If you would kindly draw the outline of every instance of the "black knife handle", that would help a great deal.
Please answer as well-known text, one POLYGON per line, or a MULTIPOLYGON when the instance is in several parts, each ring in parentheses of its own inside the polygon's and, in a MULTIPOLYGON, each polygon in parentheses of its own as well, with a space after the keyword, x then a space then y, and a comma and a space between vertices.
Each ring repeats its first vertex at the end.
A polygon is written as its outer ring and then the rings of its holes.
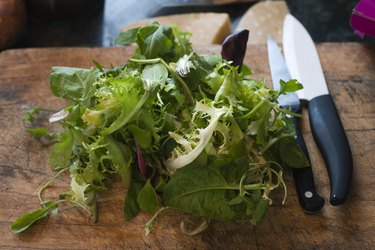
POLYGON ((324 158, 329 176, 331 189, 330 202, 333 205, 339 205, 345 202, 348 194, 353 172, 353 162, 352 155, 346 135, 337 110, 331 96, 329 94, 313 98, 309 103, 309 110, 310 124, 315 141, 324 158))
MULTIPOLYGON (((304 153, 306 157, 310 164, 310 167, 298 168, 292 168, 293 175, 299 202, 304 211, 308 213, 315 213, 319 211, 323 207, 325 202, 323 198, 319 196, 316 190, 315 185, 313 174, 310 161, 309 155, 301 132, 299 126, 299 118, 293 116, 291 119, 295 125, 296 129, 296 141, 304 153)), ((302 113, 300 111, 296 113, 302 113)))

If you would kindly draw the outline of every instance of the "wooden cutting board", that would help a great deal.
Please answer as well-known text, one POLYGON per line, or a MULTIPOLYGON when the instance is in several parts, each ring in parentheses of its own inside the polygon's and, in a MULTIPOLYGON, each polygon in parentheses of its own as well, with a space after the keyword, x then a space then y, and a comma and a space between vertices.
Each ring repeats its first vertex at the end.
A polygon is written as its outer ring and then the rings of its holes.
MULTIPOLYGON (((313 141, 306 114, 303 120, 302 127, 312 161, 318 191, 326 199, 326 205, 320 213, 313 215, 305 214, 299 206, 291 176, 287 174, 288 197, 285 205, 281 205, 282 191, 276 192, 273 205, 269 209, 266 219, 260 224, 256 226, 231 222, 212 222, 207 230, 197 236, 187 236, 180 233, 179 225, 184 215, 177 211, 167 211, 155 225, 153 232, 146 238, 143 226, 151 216, 147 214, 141 214, 129 222, 124 222, 123 215, 124 188, 119 181, 111 184, 107 192, 101 193, 99 199, 99 222, 93 225, 79 208, 64 208, 61 214, 43 220, 21 235, 13 235, 10 230, 10 224, 18 216, 27 211, 38 207, 37 191, 54 173, 48 166, 48 150, 27 134, 22 127, 22 114, 31 107, 40 107, 57 110, 63 107, 64 103, 53 96, 49 89, 48 76, 52 65, 91 67, 93 58, 106 66, 124 63, 133 52, 135 48, 57 48, 10 50, 0 53, 0 236, 0 248, 67 249, 129 249, 296 249, 345 249, 360 248, 369 249, 375 246, 375 98, 375 44, 336 43, 318 44, 318 49, 329 88, 339 111, 353 152, 354 164, 354 172, 351 190, 348 200, 344 205, 336 207, 329 204, 329 182, 323 160, 313 141)), ((270 77, 265 46, 249 46, 245 60, 255 73, 255 77, 269 82, 270 77)), ((69 176, 63 175, 57 179, 52 189, 46 192, 46 197, 55 197, 59 193, 65 191, 69 183, 69 176)), ((210 53, 220 51, 220 46, 199 48, 199 52, 210 53)))

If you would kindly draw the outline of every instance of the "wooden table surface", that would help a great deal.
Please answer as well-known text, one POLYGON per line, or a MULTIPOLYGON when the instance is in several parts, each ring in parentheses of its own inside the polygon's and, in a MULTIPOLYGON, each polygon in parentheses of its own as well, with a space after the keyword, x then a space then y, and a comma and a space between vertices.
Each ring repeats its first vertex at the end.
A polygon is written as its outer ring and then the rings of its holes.
MULTIPOLYGON (((91 67, 93 58, 106 66, 124 63, 133 52, 133 48, 70 48, 9 50, 0 53, 0 234, 0 249, 17 248, 48 249, 129 249, 295 249, 370 249, 375 247, 375 72, 375 44, 337 43, 318 44, 318 49, 330 92, 333 96, 347 134, 354 158, 354 172, 351 189, 347 202, 343 205, 335 207, 329 204, 329 182, 323 160, 313 141, 306 114, 302 123, 302 130, 311 156, 318 192, 326 199, 326 204, 320 213, 313 215, 306 215, 299 206, 291 176, 286 177, 288 195, 286 205, 281 205, 282 190, 273 195, 274 203, 269 209, 265 220, 259 225, 242 224, 231 222, 212 222, 207 230, 197 236, 187 236, 180 233, 179 225, 184 215, 177 211, 167 211, 155 225, 153 232, 146 238, 143 228, 144 223, 150 218, 150 214, 141 214, 129 222, 124 222, 123 215, 124 188, 118 180, 109 186, 108 191, 99 194, 99 222, 93 225, 79 208, 64 208, 61 214, 40 221, 26 232, 19 235, 11 234, 10 224, 18 216, 27 211, 38 207, 37 191, 54 173, 48 166, 48 148, 42 146, 25 132, 22 126, 22 114, 31 107, 41 107, 58 110, 64 106, 63 102, 53 96, 49 89, 48 76, 52 65, 91 67)), ((250 46, 245 61, 255 72, 254 77, 270 81, 266 46, 250 46)), ((52 197, 66 190, 69 183, 69 177, 63 174, 46 193, 46 197, 52 197)), ((220 47, 198 47, 199 52, 220 52, 220 47)))

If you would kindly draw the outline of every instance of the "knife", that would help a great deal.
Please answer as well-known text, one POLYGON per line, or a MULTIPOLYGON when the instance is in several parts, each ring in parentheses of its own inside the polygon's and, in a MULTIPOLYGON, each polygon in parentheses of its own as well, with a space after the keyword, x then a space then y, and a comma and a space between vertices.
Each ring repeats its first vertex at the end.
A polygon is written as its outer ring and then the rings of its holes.
POLYGON ((329 174, 331 192, 330 195, 330 203, 333 205, 339 205, 346 201, 352 177, 353 167, 353 161, 351 152, 345 132, 338 113, 332 98, 328 90, 316 48, 312 39, 301 23, 291 15, 288 14, 284 19, 283 34, 283 47, 286 63, 292 78, 296 79, 303 84, 304 89, 297 91, 298 98, 307 100, 308 102, 310 125, 314 139, 323 157, 329 174))
MULTIPOLYGON (((292 168, 293 175, 299 201, 302 208, 308 213, 314 213, 319 211, 324 205, 324 199, 320 197, 316 190, 309 155, 301 132, 299 128, 299 118, 295 117, 290 118, 296 127, 296 139, 297 143, 305 154, 307 160, 309 161, 310 167, 296 168, 292 168)), ((283 56, 275 40, 270 36, 267 42, 269 64, 271 72, 273 86, 275 90, 280 90, 280 80, 287 81, 291 79, 283 56)), ((278 98, 279 106, 285 108, 290 109, 295 113, 301 114, 301 107, 299 97, 293 92, 289 92, 288 94, 282 95, 278 98)))
POLYGON ((156 6, 149 11, 148 16, 156 16, 172 14, 187 12, 225 12, 224 8, 226 8, 231 5, 241 5, 253 3, 257 2, 259 0, 182 0, 184 1, 178 0, 166 0, 162 1, 156 1, 156 6))

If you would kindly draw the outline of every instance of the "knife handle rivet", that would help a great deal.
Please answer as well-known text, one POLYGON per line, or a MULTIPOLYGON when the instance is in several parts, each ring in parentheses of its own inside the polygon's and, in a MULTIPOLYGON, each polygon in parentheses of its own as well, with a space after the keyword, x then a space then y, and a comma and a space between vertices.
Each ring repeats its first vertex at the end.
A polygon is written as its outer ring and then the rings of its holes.
POLYGON ((313 194, 311 191, 306 191, 304 194, 305 197, 308 198, 312 198, 313 194))

